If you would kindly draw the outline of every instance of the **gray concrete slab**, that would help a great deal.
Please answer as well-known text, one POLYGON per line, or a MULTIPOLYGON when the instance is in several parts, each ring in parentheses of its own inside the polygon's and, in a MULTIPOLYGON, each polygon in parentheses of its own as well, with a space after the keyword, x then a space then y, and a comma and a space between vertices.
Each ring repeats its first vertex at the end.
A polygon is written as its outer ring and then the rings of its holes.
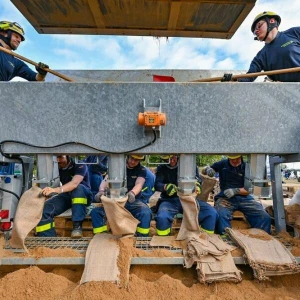
POLYGON ((126 152, 149 143, 153 138, 151 133, 144 136, 144 129, 137 125, 138 112, 143 112, 143 99, 146 99, 146 106, 155 106, 161 98, 162 110, 167 115, 167 125, 162 128, 162 137, 150 146, 138 152, 147 154, 162 153, 188 153, 211 154, 242 153, 258 153, 281 154, 298 153, 300 148, 299 125, 300 91, 300 83, 143 83, 45 83, 19 82, 17 83, 0 83, 0 124, 1 128, 0 141, 11 140, 37 145, 37 148, 26 146, 15 142, 3 144, 4 152, 12 153, 97 153, 96 149, 108 152, 126 152), (53 147, 61 144, 66 144, 60 147, 53 147))

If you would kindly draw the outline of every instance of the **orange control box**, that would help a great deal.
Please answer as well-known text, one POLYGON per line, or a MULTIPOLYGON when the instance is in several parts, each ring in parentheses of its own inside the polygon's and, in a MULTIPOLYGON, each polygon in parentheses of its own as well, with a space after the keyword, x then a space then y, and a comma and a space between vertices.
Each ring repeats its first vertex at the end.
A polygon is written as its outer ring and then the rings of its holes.
POLYGON ((165 113, 157 112, 146 112, 142 113, 139 113, 138 118, 138 124, 141 126, 151 127, 158 126, 162 126, 166 125, 166 117, 165 113))

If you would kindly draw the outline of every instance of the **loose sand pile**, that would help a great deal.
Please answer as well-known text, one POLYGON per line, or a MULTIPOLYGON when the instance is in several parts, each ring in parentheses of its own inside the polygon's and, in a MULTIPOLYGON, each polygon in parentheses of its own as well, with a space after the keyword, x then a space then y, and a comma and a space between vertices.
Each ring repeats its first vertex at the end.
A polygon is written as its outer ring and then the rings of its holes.
POLYGON ((185 269, 180 266, 132 266, 128 288, 120 288, 116 285, 111 283, 92 282, 79 286, 77 281, 75 284, 71 279, 77 280, 79 275, 75 271, 65 268, 54 269, 51 273, 47 273, 36 267, 30 267, 26 269, 21 269, 6 275, 0 280, 0 296, 4 299, 66 299, 90 300, 97 299, 123 299, 127 300, 142 299, 204 299, 217 300, 221 299, 270 300, 283 300, 300 299, 300 274, 294 275, 277 277, 273 277, 271 282, 266 282, 260 283, 252 279, 252 272, 250 268, 244 266, 240 267, 243 272, 243 280, 240 284, 226 283, 219 283, 208 285, 204 285, 197 282, 197 277, 195 269, 185 269))
MULTIPOLYGON (((127 300, 142 299, 184 299, 235 300, 253 300, 283 300, 300 299, 300 274, 287 276, 273 277, 270 282, 259 282, 253 279, 251 267, 238 265, 243 273, 243 280, 240 284, 230 283, 216 283, 208 285, 199 284, 195 268, 186 269, 181 266, 165 266, 159 265, 143 266, 135 265, 130 267, 130 274, 128 279, 125 275, 121 280, 121 287, 115 284, 106 282, 91 282, 80 286, 79 282, 83 271, 83 266, 64 266, 60 267, 46 266, 41 269, 36 266, 20 269, 15 266, 0 266, 0 296, 8 300, 13 299, 40 299, 47 300, 54 299, 73 300, 123 299, 127 300)), ((118 262, 121 272, 129 268, 129 256, 146 256, 143 250, 139 250, 132 247, 134 241, 130 238, 120 240, 119 244, 123 254, 119 258, 118 262)), ((29 254, 36 257, 52 255, 57 257, 68 256, 81 256, 73 250, 63 249, 52 250, 45 248, 39 248, 29 254)), ((152 255, 160 257, 168 256, 167 250, 155 250, 152 255)), ((1 250, 1 257, 6 256, 10 251, 1 250)))
MULTIPOLYGON (((167 249, 161 249, 150 252, 133 248, 133 238, 124 238, 119 241, 119 245, 122 250, 118 260, 118 265, 122 274, 120 287, 115 284, 106 282, 91 282, 80 286, 79 282, 83 271, 83 266, 44 266, 40 268, 35 266, 29 267, 7 266, 0 266, 0 297, 7 300, 14 299, 73 300, 109 300, 122 299, 126 300, 145 299, 157 300, 162 299, 189 300, 187 299, 232 300, 285 300, 300 299, 300 274, 285 276, 273 277, 267 282, 259 282, 253 279, 252 270, 249 266, 240 265, 236 266, 243 272, 243 281, 237 284, 233 283, 215 283, 207 285, 198 283, 196 268, 186 269, 182 266, 153 265, 149 266, 134 265, 130 267, 130 276, 125 276, 129 266, 130 257, 146 257, 150 256, 161 257, 180 256, 179 252, 172 254, 167 249)), ((74 250, 66 249, 57 249, 39 248, 31 250, 29 254, 15 254, 10 251, 3 249, 4 243, 2 235, 0 241, 0 257, 20 256, 25 257, 31 256, 36 258, 43 257, 74 257, 83 255, 74 250)), ((292 238, 288 233, 281 233, 278 239, 293 246, 294 256, 298 252, 300 244, 299 239, 292 238)), ((232 252, 232 256, 242 256, 244 252, 240 249, 236 249, 232 252)), ((246 226, 242 226, 242 231, 247 232, 246 226)), ((101 255, 101 248, 98 253, 101 255)))

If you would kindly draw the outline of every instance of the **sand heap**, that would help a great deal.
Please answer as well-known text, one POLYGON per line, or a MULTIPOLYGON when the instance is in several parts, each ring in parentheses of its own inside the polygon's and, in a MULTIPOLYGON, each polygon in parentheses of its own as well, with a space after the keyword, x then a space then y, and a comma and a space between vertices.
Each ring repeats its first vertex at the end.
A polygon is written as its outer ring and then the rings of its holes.
MULTIPOLYGON (((224 282, 207 285, 198 283, 196 268, 186 269, 181 266, 170 266, 156 265, 146 266, 132 265, 130 269, 129 278, 121 278, 122 287, 106 282, 91 282, 80 286, 79 282, 83 271, 83 266, 48 266, 41 269, 35 266, 16 270, 16 266, 0 266, 0 296, 8 300, 12 299, 71 300, 109 300, 122 299, 126 300, 145 299, 155 299, 202 300, 206 299, 213 300, 285 300, 300 299, 300 274, 276 277, 272 277, 270 281, 264 282, 259 282, 253 279, 252 270, 249 266, 240 265, 236 266, 243 272, 243 281, 239 284, 224 282)), ((118 264, 120 269, 128 267, 128 258, 132 256, 146 256, 143 250, 132 248, 132 239, 120 239, 120 245, 123 254, 119 259, 118 264)), ((52 256, 82 256, 73 250, 67 249, 49 249, 42 248, 31 251, 30 255, 35 257, 52 256)), ((171 255, 164 253, 168 250, 155 250, 155 256, 162 257, 171 255)), ((7 250, 0 249, 1 256, 7 256, 7 250)))
POLYGON ((50 273, 45 272, 36 267, 31 267, 24 269, 17 270, 6 275, 0 280, 0 296, 8 300, 13 299, 41 299, 46 300, 50 299, 79 300, 123 299, 127 300, 142 299, 186 299, 235 300, 255 300, 259 299, 262 300, 283 300, 300 299, 300 274, 287 276, 273 277, 271 281, 260 283, 252 279, 251 269, 245 266, 240 267, 244 273, 242 282, 238 284, 230 283, 220 283, 208 285, 204 285, 197 282, 197 277, 195 269, 185 269, 180 266, 132 266, 130 275, 129 284, 126 288, 120 288, 116 285, 111 283, 92 282, 79 286, 78 281, 80 276, 74 271, 67 268, 62 268, 56 269, 50 273))

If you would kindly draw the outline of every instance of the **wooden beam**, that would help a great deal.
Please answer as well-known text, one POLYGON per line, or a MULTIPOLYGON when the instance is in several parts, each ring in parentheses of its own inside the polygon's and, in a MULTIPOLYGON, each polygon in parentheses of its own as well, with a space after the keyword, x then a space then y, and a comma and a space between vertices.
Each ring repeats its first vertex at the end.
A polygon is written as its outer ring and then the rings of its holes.
MULTIPOLYGON (((233 24, 229 30, 229 32, 233 35, 239 27, 241 24, 245 19, 253 8, 254 7, 254 3, 249 3, 248 5, 247 3, 242 11, 238 16, 238 17, 233 24)), ((249 29, 250 31, 250 28, 249 29)))
POLYGON ((181 3, 179 2, 174 2, 172 1, 170 9, 170 11, 168 23, 168 30, 175 30, 177 27, 177 23, 179 16, 181 7, 181 3))
MULTIPOLYGON (((188 2, 194 4, 207 3, 224 4, 240 4, 253 3, 253 4, 257 1, 255 0, 177 0, 176 2, 186 3, 188 2)), ((146 1, 159 2, 169 2, 174 0, 148 0, 146 1)))
POLYGON ((101 10, 99 6, 99 4, 98 0, 87 0, 92 14, 94 18, 94 20, 97 26, 97 28, 104 28, 106 27, 101 10))
POLYGON ((157 30, 141 29, 143 30, 135 29, 115 29, 87 28, 77 28, 55 27, 39 27, 35 29, 40 33, 49 34, 81 34, 102 35, 137 36, 143 36, 166 37, 184 37, 205 38, 209 38, 230 39, 234 33, 222 32, 197 31, 183 30, 157 30))
MULTIPOLYGON (((28 11, 26 6, 21 1, 17 0, 11 0, 11 1, 16 7, 25 17, 31 24, 32 26, 36 28, 40 26, 40 25, 34 16, 28 11)), ((26 36, 25 37, 26 39, 26 36)))

